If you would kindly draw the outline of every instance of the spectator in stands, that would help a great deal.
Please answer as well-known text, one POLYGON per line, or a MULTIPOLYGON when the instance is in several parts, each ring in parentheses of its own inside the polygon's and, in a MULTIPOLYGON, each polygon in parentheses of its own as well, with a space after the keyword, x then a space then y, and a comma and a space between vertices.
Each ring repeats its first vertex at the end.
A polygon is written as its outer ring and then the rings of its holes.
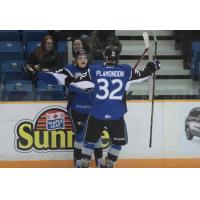
POLYGON ((72 42, 72 47, 73 61, 74 63, 74 53, 78 50, 83 49, 87 52, 88 58, 88 62, 90 65, 93 61, 93 58, 90 52, 90 50, 89 45, 85 42, 87 41, 85 41, 80 38, 74 38, 72 42))
MULTIPOLYGON (((53 39, 55 43, 55 47, 57 44, 57 42, 62 41, 75 41, 75 46, 78 45, 79 45, 79 49, 81 48, 82 49, 84 45, 84 49, 89 53, 89 63, 91 63, 92 59, 91 55, 89 52, 89 43, 90 35, 92 31, 93 30, 49 30, 48 32, 50 36, 52 36, 53 39), (81 47, 80 45, 82 45, 82 47, 81 47)), ((63 67, 64 66, 67 64, 68 64, 68 54, 67 49, 64 53, 60 53, 60 56, 63 67)), ((77 48, 76 46, 75 48, 77 48)))
POLYGON ((76 51, 84 48, 84 45, 82 40, 80 39, 82 38, 74 38, 72 42, 72 45, 73 51, 76 51))
MULTIPOLYGON (((75 37, 77 38, 73 38, 72 41, 72 61, 74 64, 74 53, 78 50, 83 49, 88 52, 89 52, 89 45, 85 44, 83 40, 79 37, 75 37)), ((68 62, 68 53, 67 49, 66 49, 62 56, 62 66, 65 66, 68 62)), ((90 58, 89 61, 91 60, 90 58)))
POLYGON ((54 71, 62 67, 61 64, 61 59, 58 53, 55 51, 54 46, 54 42, 52 37, 48 35, 46 35, 43 39, 41 43, 41 46, 31 53, 24 67, 25 70, 31 79, 32 79, 33 83, 35 83, 35 81, 33 78, 32 74, 34 74, 34 72, 41 71, 54 71))
POLYGON ((115 31, 113 30, 99 30, 92 32, 92 33, 90 37, 89 43, 92 55, 95 60, 103 60, 103 52, 105 48, 109 45, 113 45, 117 47, 121 53, 122 46, 118 39, 115 35, 115 31))
POLYGON ((26 63, 26 67, 30 69, 31 70, 30 68, 32 68, 32 70, 39 71, 54 71, 54 70, 59 68, 60 66, 60 59, 58 53, 55 51, 54 46, 54 42, 52 37, 48 35, 46 35, 43 39, 41 43, 41 46, 31 53, 26 63))

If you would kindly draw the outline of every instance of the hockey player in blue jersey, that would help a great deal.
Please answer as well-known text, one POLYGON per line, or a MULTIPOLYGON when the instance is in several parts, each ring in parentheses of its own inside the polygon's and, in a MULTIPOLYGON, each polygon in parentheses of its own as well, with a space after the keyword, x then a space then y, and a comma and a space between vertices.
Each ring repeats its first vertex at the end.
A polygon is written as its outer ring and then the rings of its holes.
POLYGON ((146 66, 146 68, 142 71, 134 69, 129 65, 123 64, 118 64, 119 54, 118 49, 114 46, 107 46, 104 53, 105 65, 95 65, 91 66, 83 76, 78 77, 77 83, 73 83, 84 90, 89 86, 85 86, 78 81, 89 81, 93 83, 93 97, 91 110, 85 126, 85 139, 84 146, 82 150, 82 157, 77 166, 85 168, 89 167, 90 161, 94 151, 95 145, 98 140, 103 129, 106 127, 108 131, 110 138, 111 144, 107 156, 103 165, 101 166, 108 168, 113 167, 117 160, 119 156, 122 146, 127 144, 128 140, 127 133, 126 124, 124 120, 124 115, 127 111, 125 96, 128 83, 135 80, 145 81, 150 77, 152 73, 156 71, 159 67, 158 62, 149 62, 146 66))
MULTIPOLYGON (((55 73, 49 73, 54 76, 58 82, 58 83, 63 85, 68 86, 68 104, 67 108, 69 116, 71 120, 75 134, 74 149, 74 163, 76 167, 77 161, 81 159, 81 155, 83 144, 83 129, 87 118, 89 114, 91 109, 92 99, 92 92, 89 90, 82 90, 76 87, 69 85, 73 80, 80 76, 84 76, 87 72, 88 68, 88 61, 86 52, 82 49, 73 52, 73 56, 76 63, 68 65, 62 69, 61 69, 55 73)), ((99 138, 95 145, 94 153, 96 164, 99 168, 101 162, 102 154, 102 149, 101 138, 99 138)), ((52 77, 47 76, 47 74, 41 73, 38 76, 39 79, 48 83, 52 77)))

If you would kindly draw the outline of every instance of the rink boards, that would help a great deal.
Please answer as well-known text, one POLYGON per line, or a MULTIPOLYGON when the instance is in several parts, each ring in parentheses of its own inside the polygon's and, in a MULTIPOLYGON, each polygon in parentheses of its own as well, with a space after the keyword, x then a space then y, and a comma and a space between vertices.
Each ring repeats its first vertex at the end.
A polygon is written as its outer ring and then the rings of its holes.
MULTIPOLYGON (((65 109, 67 102, 2 102, 0 105, 0 124, 1 129, 0 136, 0 167, 73 167, 72 159, 73 137, 72 127, 65 109)), ((156 101, 154 108, 154 116, 153 131, 152 148, 149 148, 149 138, 151 110, 151 101, 127 101, 128 112, 125 116, 128 132, 128 145, 123 148, 117 167, 200 167, 200 137, 195 137, 191 140, 186 140, 185 125, 185 120, 191 109, 200 106, 200 101, 192 101, 176 100, 172 101, 156 101)), ((103 144, 106 152, 109 140, 106 131, 103 136, 103 144)))

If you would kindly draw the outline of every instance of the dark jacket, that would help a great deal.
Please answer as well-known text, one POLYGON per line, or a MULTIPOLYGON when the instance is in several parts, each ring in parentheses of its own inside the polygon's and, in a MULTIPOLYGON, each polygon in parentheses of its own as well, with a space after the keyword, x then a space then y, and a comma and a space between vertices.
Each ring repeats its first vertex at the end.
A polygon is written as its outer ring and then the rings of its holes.
POLYGON ((62 66, 61 58, 59 54, 53 51, 46 53, 39 59, 37 58, 36 54, 36 50, 32 52, 28 58, 27 63, 27 64, 34 65, 39 65, 41 70, 43 69, 41 68, 45 68, 50 70, 51 71, 55 71, 55 70, 60 68, 62 67, 61 64, 62 66))
POLYGON ((100 31, 96 31, 92 32, 89 43, 90 45, 90 50, 94 59, 96 60, 99 59, 103 59, 103 52, 104 50, 107 46, 112 44, 117 46, 118 47, 120 52, 121 52, 122 46, 118 39, 115 35, 115 32, 111 30, 107 31, 102 30, 100 31))

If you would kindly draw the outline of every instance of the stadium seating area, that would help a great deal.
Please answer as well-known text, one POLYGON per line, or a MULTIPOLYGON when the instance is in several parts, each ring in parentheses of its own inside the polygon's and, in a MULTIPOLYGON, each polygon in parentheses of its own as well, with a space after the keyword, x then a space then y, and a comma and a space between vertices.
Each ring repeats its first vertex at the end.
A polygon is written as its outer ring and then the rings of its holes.
MULTIPOLYGON (((18 101, 27 100, 25 101, 34 100, 38 101, 47 100, 63 100, 66 96, 64 87, 42 83, 38 82, 38 88, 36 89, 28 79, 22 68, 22 66, 30 53, 40 45, 42 39, 47 33, 47 31, 32 31, 0 31, 0 97, 2 101, 18 101)), ((192 45, 192 70, 186 69, 183 68, 183 61, 180 49, 175 51, 175 41, 173 31, 157 31, 158 43, 158 59, 160 59, 162 66, 161 70, 157 72, 156 78, 155 97, 158 99, 169 99, 194 98, 199 99, 199 82, 193 81, 194 80, 198 80, 200 75, 200 42, 194 42, 192 45)), ((143 31, 116 30, 115 33, 122 44, 123 48, 120 57, 120 63, 124 63, 134 65, 144 50, 144 42, 141 36, 143 31)), ((149 99, 149 82, 145 83, 136 83, 130 86, 129 90, 127 92, 127 99, 149 99)), ((66 41, 59 41, 57 44, 57 51, 61 53, 65 52, 68 45, 66 41)), ((152 47, 151 51, 154 51, 153 40, 153 32, 149 31, 152 47)), ((146 56, 139 69, 144 67, 147 63, 148 57, 146 56)), ((102 61, 97 60, 96 63, 102 63, 102 61)), ((72 58, 68 58, 69 62, 72 58)))
MULTIPOLYGON (((173 31, 156 31, 158 42, 158 54, 157 58, 161 61, 161 69, 156 73, 155 92, 155 99, 200 99, 199 90, 199 82, 193 81, 192 78, 190 69, 184 69, 183 64, 183 58, 182 54, 180 50, 175 50, 175 40, 173 31)), ((122 51, 120 58, 120 63, 125 63, 133 65, 135 64, 144 50, 144 42, 142 37, 142 33, 144 30, 139 31, 117 30, 116 34, 123 46, 122 51)), ((149 89, 149 82, 144 83, 136 83, 131 85, 127 93, 127 99, 148 99, 150 90, 149 89)), ((150 36, 151 46, 151 50, 154 54, 153 31, 148 31, 150 36)), ((148 57, 145 57, 144 61, 139 65, 138 69, 142 69, 146 65, 148 57)), ((200 62, 200 50, 197 54, 196 63, 200 62)), ((194 72, 195 76, 198 73, 194 72)))
MULTIPOLYGON (((37 89, 33 86, 31 81, 29 80, 22 67, 29 54, 39 46, 43 37, 47 34, 47 31, 41 30, 43 31, 12 31, 0 31, 0 88, 1 88, 0 92, 0 96, 2 101, 21 101, 44 100, 63 100, 65 96, 65 91, 63 87, 57 86, 53 86, 39 83, 37 89)), ((60 41, 57 45, 57 51, 63 53, 66 49, 67 45, 67 41, 60 41)))

